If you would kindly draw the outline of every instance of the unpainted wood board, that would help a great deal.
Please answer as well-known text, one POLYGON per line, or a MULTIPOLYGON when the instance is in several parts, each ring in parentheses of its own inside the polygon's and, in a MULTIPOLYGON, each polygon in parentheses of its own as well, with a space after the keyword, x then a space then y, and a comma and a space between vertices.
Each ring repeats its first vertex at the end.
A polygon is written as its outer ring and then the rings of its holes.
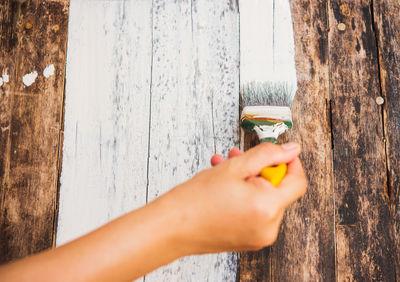
POLYGON ((335 261, 334 216, 331 137, 328 48, 328 34, 327 3, 323 1, 291 1, 291 6, 295 35, 295 45, 298 85, 298 89, 292 109, 293 121, 293 129, 289 131, 286 140, 299 142, 302 147, 301 159, 309 182, 306 195, 287 209, 277 241, 272 247, 271 256, 271 281, 335 281, 335 261))
POLYGON ((0 185, 0 208, 2 205, 4 194, 4 187, 8 173, 9 153, 8 155, 9 147, 10 122, 11 114, 11 89, 16 86, 13 85, 14 80, 5 82, 3 78, 4 75, 9 77, 15 75, 15 65, 11 59, 11 58, 15 57, 16 50, 15 46, 16 42, 13 37, 17 34, 13 31, 14 21, 15 7, 12 6, 10 2, 0 4, 0 68, 0 79, 1 83, 0 90, 0 185))
MULTIPOLYGON (((14 7, 11 2, 0 3, 0 77, 3 83, 0 88, 0 222, 2 222, 4 211, 4 200, 8 185, 10 156, 10 137, 11 107, 13 96, 10 90, 15 88, 14 83, 15 79, 11 80, 6 83, 3 80, 3 75, 14 76, 16 66, 10 58, 15 56, 17 50, 16 46, 18 41, 15 38, 16 32, 14 32, 14 24, 16 5, 14 7)), ((8 246, 10 239, 5 238, 4 244, 2 239, 0 243, 0 248, 1 262, 6 262, 13 259, 13 255, 9 253, 17 252, 13 246, 8 246)), ((3 231, 4 227, 0 229, 3 231)))
MULTIPOLYGON (((233 146, 238 144, 238 59, 239 55, 238 18, 236 3, 232 1, 182 1, 176 2, 155 0, 153 4, 153 54, 151 104, 151 125, 149 159, 149 184, 148 189, 149 201, 159 196, 178 184, 186 180, 202 169, 209 167, 209 159, 215 152, 225 153, 233 146)), ((235 281, 236 257, 231 254, 220 254, 186 257, 181 259, 146 276, 146 281, 235 281)))
POLYGON ((143 206, 146 202, 147 168, 148 147, 152 40, 151 1, 110 1, 72 0, 70 4, 69 37, 66 80, 65 119, 62 174, 60 181, 60 203, 57 236, 57 246, 70 241, 135 208, 143 206))
POLYGON ((393 244, 392 248, 395 259, 396 273, 396 279, 400 282, 400 149, 400 52, 400 1, 386 1, 373 1, 375 28, 377 34, 379 53, 380 79, 382 94, 385 100, 383 107, 384 129, 384 134, 386 142, 386 148, 388 189, 392 219, 392 228, 393 244))
MULTIPOLYGON (((277 241, 272 247, 256 252, 246 252, 240 254, 239 276, 241 281, 333 281, 335 277, 335 265, 333 195, 332 162, 329 96, 328 45, 327 38, 328 26, 326 10, 326 2, 309 2, 291 1, 291 7, 295 36, 296 67, 297 71, 298 89, 292 109, 294 127, 280 141, 296 141, 300 143, 303 149, 301 157, 309 182, 308 192, 301 200, 291 206, 286 212, 277 241)), ((244 137, 244 149, 254 146, 258 142, 254 137, 246 133, 244 137)))
POLYGON ((330 24, 329 41, 330 50, 329 57, 331 84, 334 172, 335 213, 337 281, 394 281, 395 277, 393 253, 393 243, 390 236, 391 228, 389 201, 386 189, 387 182, 386 173, 385 146, 383 140, 382 116, 380 106, 376 104, 375 99, 380 96, 379 73, 376 41, 373 28, 370 1, 329 1, 329 20, 330 24), (344 24, 345 29, 339 28, 338 24, 344 24))
POLYGON ((5 82, 3 75, 2 95, 7 95, 0 102, 5 111, 1 113, 2 132, 0 142, 6 146, 1 149, 0 162, 2 163, 1 184, 0 250, 0 262, 5 262, 47 249, 53 245, 53 241, 57 193, 57 177, 58 151, 62 110, 64 82, 64 69, 66 49, 68 11, 68 0, 56 1, 28 1, 22 5, 9 1, 3 1, 0 5, 2 12, 2 28, 5 32, 1 36, 2 56, 12 56, 2 60, 1 73, 9 75, 9 82, 5 82), (54 65, 54 73, 46 78, 43 72, 48 65, 54 65), (37 71, 37 79, 32 73, 29 87, 23 80, 24 75, 37 71))

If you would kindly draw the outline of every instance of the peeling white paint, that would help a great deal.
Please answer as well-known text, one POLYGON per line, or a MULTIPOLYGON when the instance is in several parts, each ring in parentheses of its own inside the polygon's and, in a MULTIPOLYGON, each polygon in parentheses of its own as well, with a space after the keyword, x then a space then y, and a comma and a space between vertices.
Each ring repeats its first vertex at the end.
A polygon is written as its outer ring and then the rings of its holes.
POLYGON ((4 83, 8 83, 9 81, 9 75, 7 74, 3 74, 2 79, 4 83))
POLYGON ((54 75, 55 71, 55 69, 54 64, 51 64, 47 66, 46 67, 43 72, 43 75, 47 78, 48 78, 53 75, 54 75))
POLYGON ((30 73, 23 76, 22 80, 23 80, 24 85, 28 87, 32 85, 35 81, 38 76, 38 75, 37 71, 34 71, 30 73))

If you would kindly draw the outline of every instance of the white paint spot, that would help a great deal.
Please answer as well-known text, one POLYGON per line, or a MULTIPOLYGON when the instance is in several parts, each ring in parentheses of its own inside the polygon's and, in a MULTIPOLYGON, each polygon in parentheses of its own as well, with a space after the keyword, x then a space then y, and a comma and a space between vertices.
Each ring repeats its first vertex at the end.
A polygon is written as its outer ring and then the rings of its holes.
POLYGON ((30 73, 23 76, 22 80, 23 80, 24 85, 28 87, 32 85, 35 81, 38 76, 38 75, 37 71, 34 71, 30 73))
POLYGON ((0 88, 4 83, 8 83, 9 81, 9 76, 7 74, 3 74, 1 78, 0 76, 0 88))
POLYGON ((8 83, 9 81, 9 75, 7 74, 3 74, 2 79, 4 82, 4 83, 8 83))
POLYGON ((55 69, 54 64, 50 64, 52 65, 49 65, 44 69, 43 74, 46 78, 48 78, 53 75, 54 75, 55 71, 55 69))

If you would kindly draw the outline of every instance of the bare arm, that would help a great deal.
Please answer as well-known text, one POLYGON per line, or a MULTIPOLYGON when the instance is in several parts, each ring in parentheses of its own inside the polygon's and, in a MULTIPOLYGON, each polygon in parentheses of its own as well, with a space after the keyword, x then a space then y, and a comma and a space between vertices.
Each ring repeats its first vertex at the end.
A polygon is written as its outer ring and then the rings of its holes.
POLYGON ((259 249, 274 242, 277 236, 280 224, 285 208, 305 193, 306 181, 298 156, 300 152, 299 147, 293 144, 285 149, 281 146, 270 144, 263 144, 244 153, 237 152, 232 154, 238 156, 227 161, 220 156, 214 156, 212 162, 218 164, 214 168, 202 171, 190 180, 178 186, 144 207, 133 211, 74 241, 58 248, 0 267, 0 281, 130 281, 143 275, 182 256, 193 254, 259 249), (269 183, 256 175, 264 166, 283 163, 288 163, 288 174, 277 189, 269 183))

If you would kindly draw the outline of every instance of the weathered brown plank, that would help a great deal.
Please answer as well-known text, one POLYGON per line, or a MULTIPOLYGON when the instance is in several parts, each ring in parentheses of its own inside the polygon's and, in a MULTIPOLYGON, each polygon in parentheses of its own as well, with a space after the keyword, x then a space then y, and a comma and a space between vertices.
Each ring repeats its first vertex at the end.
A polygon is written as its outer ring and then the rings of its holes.
POLYGON ((395 261, 397 281, 400 281, 400 149, 400 52, 400 1, 383 0, 383 1, 373 1, 375 28, 377 33, 380 64, 380 78, 382 94, 386 102, 383 106, 384 131, 386 142, 386 151, 388 174, 388 189, 392 219, 393 252, 395 257, 395 261))
MULTIPOLYGON (((238 262, 237 277, 237 281, 245 282, 260 281, 269 281, 271 276, 270 261, 270 254, 271 248, 267 247, 263 249, 258 251, 252 251, 242 252, 238 253, 238 262)), ((246 151, 247 150, 259 144, 258 138, 253 134, 247 132, 243 132, 241 138, 242 146, 242 150, 246 151)), ((241 107, 239 111, 242 111, 242 107, 241 107)), ((240 105, 242 106, 241 102, 240 105)))
POLYGON ((51 247, 53 243, 53 238, 57 193, 57 163, 62 112, 68 14, 68 0, 58 0, 56 1, 28 1, 20 6, 4 0, 0 5, 1 9, 14 18, 9 33, 2 37, 2 42, 8 44, 15 70, 10 76, 10 86, 7 104, 2 101, 1 105, 11 111, 9 115, 1 116, 1 123, 5 123, 9 133, 4 142, 3 135, 0 140, 7 144, 6 150, 2 151, 1 160, 4 172, 1 179, 2 187, 2 196, 0 224, 0 262, 6 262, 51 247), (35 82, 29 87, 24 85, 22 81, 22 76, 37 70, 38 76, 35 82), (47 78, 43 74, 43 69, 53 63, 55 67, 55 74, 47 78))
MULTIPOLYGON (((326 2, 291 1, 291 8, 294 25, 297 73, 299 87, 292 110, 294 121, 294 127, 285 139, 300 142, 303 148, 301 158, 310 182, 307 195, 287 210, 277 242, 271 247, 258 252, 246 252, 240 254, 238 277, 239 281, 333 281, 335 277, 333 213, 332 186, 331 139, 330 125, 328 55, 326 2)), ((244 134, 244 150, 257 143, 250 135, 244 134)))
POLYGON ((302 146, 302 152, 301 157, 309 182, 307 194, 287 210, 277 242, 272 247, 272 276, 271 281, 335 281, 335 264, 333 199, 332 160, 330 117, 328 59, 328 36, 327 3, 323 1, 291 1, 291 6, 295 36, 295 44, 298 83, 298 89, 292 109, 294 128, 288 133, 288 139, 299 142, 302 146))
MULTIPOLYGON (((4 211, 4 200, 7 190, 10 168, 10 142, 11 104, 12 106, 14 96, 11 94, 11 90, 15 88, 15 79, 10 79, 10 78, 15 77, 15 61, 18 42, 15 31, 17 22, 16 21, 18 10, 18 3, 11 1, 3 1, 0 5, 0 76, 2 80, 4 74, 9 75, 9 82, 7 83, 3 83, 0 89, 0 222, 2 222, 4 211)), ((0 228, 0 262, 7 261, 6 254, 8 251, 8 239, 3 237, 3 228, 0 228)))
POLYGON ((383 141, 383 132, 380 106, 376 104, 375 100, 380 94, 378 62, 375 35, 373 30, 370 1, 329 1, 329 20, 330 24, 329 43, 330 49, 329 58, 331 82, 334 171, 335 207, 337 281, 394 281, 395 277, 392 242, 390 236, 391 226, 386 183, 385 145, 383 141))
MULTIPOLYGON (((13 75, 15 71, 14 65, 10 59, 11 57, 15 57, 14 47, 16 43, 14 39, 12 30, 14 15, 11 2, 7 2, 0 4, 0 79, 3 79, 1 75, 6 74, 13 75)), ((10 115, 11 111, 10 107, 11 99, 10 90, 12 82, 4 83, 0 87, 0 196, 0 215, 2 210, 1 205, 3 197, 4 188, 3 188, 5 179, 7 176, 5 167, 7 167, 8 159, 8 155, 4 153, 8 150, 8 140, 10 129, 10 115)))

